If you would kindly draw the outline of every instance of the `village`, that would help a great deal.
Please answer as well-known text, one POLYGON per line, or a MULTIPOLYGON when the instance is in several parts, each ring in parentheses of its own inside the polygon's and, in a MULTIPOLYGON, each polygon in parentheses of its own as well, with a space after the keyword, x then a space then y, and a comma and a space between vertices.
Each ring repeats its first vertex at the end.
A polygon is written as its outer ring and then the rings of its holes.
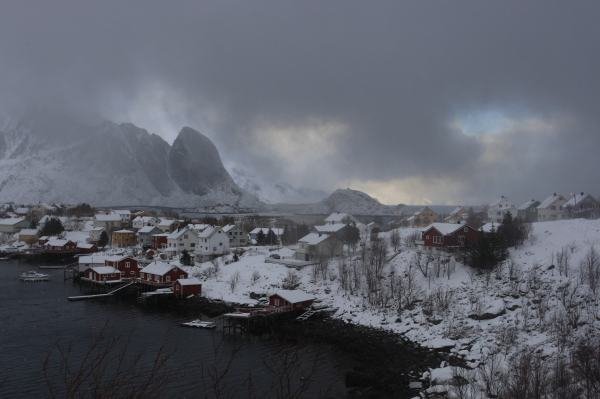
MULTIPOLYGON (((39 265, 55 262, 65 264, 65 275, 85 286, 83 294, 69 300, 89 300, 115 295, 135 284, 139 301, 151 303, 166 298, 184 303, 196 297, 227 304, 233 309, 219 316, 223 331, 246 332, 270 317, 288 315, 299 322, 319 315, 395 333, 430 349, 444 352, 461 362, 461 367, 444 363, 424 374, 414 387, 424 385, 429 395, 457 391, 455 380, 459 374, 475 390, 487 389, 492 395, 495 386, 482 387, 482 371, 499 363, 508 364, 528 347, 536 356, 559 357, 575 349, 579 337, 600 332, 600 307, 595 276, 600 274, 600 262, 595 256, 595 246, 600 244, 600 203, 589 194, 581 193, 565 196, 554 193, 541 201, 531 200, 517 206, 504 196, 484 207, 459 206, 444 215, 427 206, 383 223, 373 221, 370 216, 334 212, 311 217, 316 221, 311 227, 282 216, 236 215, 192 218, 132 209, 94 209, 85 204, 69 207, 60 205, 2 206, 0 255, 2 259, 21 258, 39 265), (522 239, 504 248, 505 255, 490 269, 478 268, 471 259, 473 248, 502 232, 504 223, 518 223, 528 227, 522 239)), ((214 329, 216 319, 191 320, 188 326, 214 329)))

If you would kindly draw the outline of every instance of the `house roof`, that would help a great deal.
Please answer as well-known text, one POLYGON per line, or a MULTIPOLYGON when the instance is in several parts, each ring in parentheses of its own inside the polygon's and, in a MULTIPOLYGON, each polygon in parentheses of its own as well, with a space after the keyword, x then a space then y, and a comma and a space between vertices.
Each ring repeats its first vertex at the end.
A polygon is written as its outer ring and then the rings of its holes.
POLYGON ((235 228, 237 226, 234 224, 229 224, 222 227, 223 232, 227 232, 226 233, 235 228))
POLYGON ((582 192, 570 196, 567 200, 563 205, 563 207, 572 207, 577 205, 585 199, 592 196, 591 195, 583 192, 582 192))
POLYGON ((93 244, 85 243, 78 242, 77 245, 78 248, 85 249, 90 249, 94 247, 94 245, 93 244))
POLYGON ((160 218, 160 222, 159 225, 162 226, 171 226, 174 222, 175 224, 175 220, 173 219, 164 218, 160 218))
POLYGON ((501 225, 501 223, 497 223, 489 222, 480 227, 480 231, 484 232, 485 233, 490 233, 497 230, 501 225))
POLYGON ((79 264, 104 264, 105 260, 111 257, 111 256, 103 254, 95 254, 93 255, 79 256, 78 261, 79 264))
POLYGON ((129 233, 133 234, 134 232, 132 230, 122 229, 120 230, 115 231, 115 233, 129 233))
POLYGON ((48 247, 49 246, 56 246, 61 247, 65 245, 69 242, 69 240, 61 239, 52 239, 47 242, 48 247))
POLYGON ((5 219, 0 219, 0 225, 15 225, 26 220, 23 218, 3 218, 5 219))
POLYGON ((145 267, 139 272, 162 276, 169 272, 171 270, 176 267, 176 266, 160 261, 153 261, 145 267))
POLYGON ((38 231, 37 229, 21 229, 19 233, 19 235, 37 235, 38 231))
POLYGON ((147 234, 151 233, 155 230, 161 230, 156 227, 157 226, 142 226, 138 231, 138 233, 147 234))
POLYGON ((221 229, 216 227, 211 226, 202 231, 203 232, 198 233, 198 237, 201 238, 208 238, 222 230, 221 229))
POLYGON ((422 230, 424 232, 428 231, 429 229, 434 228, 440 232, 441 234, 446 235, 450 234, 454 232, 460 228, 466 226, 465 224, 453 223, 433 223, 427 227, 422 230))
POLYGON ((555 203, 555 201, 559 200, 564 201, 564 197, 560 194, 554 193, 542 201, 540 205, 539 204, 538 209, 545 209, 549 207, 555 203))
POLYGON ((338 223, 342 223, 345 219, 349 218, 353 218, 352 216, 346 213, 334 212, 329 215, 325 220, 327 222, 338 223))
POLYGON ((299 242, 304 243, 311 245, 316 245, 324 241, 329 237, 327 234, 310 233, 300 239, 299 238, 299 242))
POLYGON ((180 238, 186 233, 191 233, 197 235, 197 231, 193 229, 190 229, 186 227, 179 229, 171 233, 166 237, 169 239, 176 240, 180 238))
POLYGON ((346 227, 346 225, 342 223, 337 223, 333 224, 327 224, 318 226, 314 226, 315 228, 318 232, 329 233, 333 233, 337 232, 346 227))
POLYGON ((121 221, 121 218, 119 214, 113 213, 109 213, 111 214, 96 214, 94 218, 98 221, 119 222, 121 221))
POLYGON ((449 216, 453 216, 465 211, 464 207, 460 206, 458 207, 457 207, 450 212, 449 216))
POLYGON ((177 281, 180 285, 185 286, 196 285, 200 285, 201 283, 202 282, 198 279, 194 277, 190 277, 192 278, 180 279, 177 280, 177 281))
POLYGON ((275 292, 275 294, 292 304, 301 303, 301 302, 310 301, 315 299, 315 297, 300 290, 280 290, 275 292))
POLYGON ((532 199, 523 203, 516 208, 519 210, 526 210, 530 208, 535 207, 538 202, 534 199, 532 199))
POLYGON ((120 272, 112 266, 95 266, 90 268, 95 272, 99 274, 115 274, 120 272))

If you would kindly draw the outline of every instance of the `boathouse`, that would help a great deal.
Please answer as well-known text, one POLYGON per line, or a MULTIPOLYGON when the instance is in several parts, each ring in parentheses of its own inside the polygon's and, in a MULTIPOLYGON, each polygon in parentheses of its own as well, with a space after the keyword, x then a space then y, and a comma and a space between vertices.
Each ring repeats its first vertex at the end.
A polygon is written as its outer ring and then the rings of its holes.
POLYGON ((177 279, 173 284, 173 291, 176 297, 185 298, 191 295, 199 296, 201 293, 201 282, 197 278, 193 277, 191 278, 177 279))
POLYGON ((288 311, 303 310, 310 306, 315 301, 315 297, 300 290, 280 290, 270 296, 269 297, 269 307, 283 311, 284 310, 288 311))
POLYGON ((119 271, 113 267, 109 266, 97 266, 95 267, 91 267, 86 270, 82 279, 87 280, 91 282, 102 284, 106 284, 121 283, 121 275, 119 271))
POLYGON ((119 270, 123 279, 131 279, 139 277, 140 268, 137 260, 130 256, 120 256, 111 256, 106 258, 104 262, 106 266, 111 266, 119 270))
POLYGON ((171 286, 177 279, 187 279, 188 275, 184 270, 175 265, 160 261, 154 261, 140 270, 140 282, 144 284, 156 286, 171 286))

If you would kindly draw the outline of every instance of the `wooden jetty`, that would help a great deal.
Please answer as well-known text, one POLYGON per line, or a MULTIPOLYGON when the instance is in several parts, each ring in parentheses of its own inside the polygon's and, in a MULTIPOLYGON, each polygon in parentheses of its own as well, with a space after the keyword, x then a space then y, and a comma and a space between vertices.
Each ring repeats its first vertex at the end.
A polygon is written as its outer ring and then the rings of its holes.
POLYGON ((136 283, 134 282, 136 281, 131 281, 127 283, 114 289, 113 290, 106 293, 98 294, 85 295, 75 296, 71 296, 67 298, 70 301, 74 301, 90 299, 102 298, 109 297, 122 290, 136 283))

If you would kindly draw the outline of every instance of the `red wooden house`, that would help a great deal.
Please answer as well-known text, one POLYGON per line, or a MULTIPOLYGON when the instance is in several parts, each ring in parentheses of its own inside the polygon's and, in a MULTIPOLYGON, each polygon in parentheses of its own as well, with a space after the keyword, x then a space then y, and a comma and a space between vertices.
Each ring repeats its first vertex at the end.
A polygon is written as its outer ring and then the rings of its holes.
POLYGON ((175 265, 160 261, 155 261, 140 270, 140 282, 144 284, 167 287, 172 285, 177 279, 186 279, 188 276, 187 272, 175 265))
POLYGON ((91 243, 84 243, 78 242, 76 246, 77 252, 82 254, 93 253, 98 251, 97 247, 95 244, 91 243))
POLYGON ((315 301, 315 297, 308 294, 300 290, 280 290, 269 297, 269 307, 273 308, 277 308, 280 310, 290 310, 288 311, 302 310, 307 308, 315 301))
POLYGON ((137 260, 132 257, 128 256, 112 256, 105 259, 105 266, 111 266, 119 270, 123 279, 133 279, 139 277, 140 268, 137 260))
POLYGON ((84 273, 83 279, 96 283, 101 284, 112 284, 121 282, 121 275, 119 271, 113 267, 109 266, 97 266, 88 268, 84 273))
POLYGON ((61 239, 50 239, 44 244, 46 251, 51 252, 75 252, 77 245, 75 242, 69 240, 61 239))
POLYGON ((178 297, 185 298, 191 295, 199 296, 201 293, 201 282, 197 278, 191 277, 193 278, 177 279, 173 284, 173 290, 174 294, 178 297))
POLYGON ((476 242, 479 238, 481 233, 470 226, 464 224, 442 223, 433 223, 422 232, 422 239, 424 247, 444 249, 449 250, 460 249, 476 242))
POLYGON ((168 239, 168 235, 170 234, 163 233, 161 234, 156 234, 152 235, 152 248, 159 250, 167 247, 168 239))

